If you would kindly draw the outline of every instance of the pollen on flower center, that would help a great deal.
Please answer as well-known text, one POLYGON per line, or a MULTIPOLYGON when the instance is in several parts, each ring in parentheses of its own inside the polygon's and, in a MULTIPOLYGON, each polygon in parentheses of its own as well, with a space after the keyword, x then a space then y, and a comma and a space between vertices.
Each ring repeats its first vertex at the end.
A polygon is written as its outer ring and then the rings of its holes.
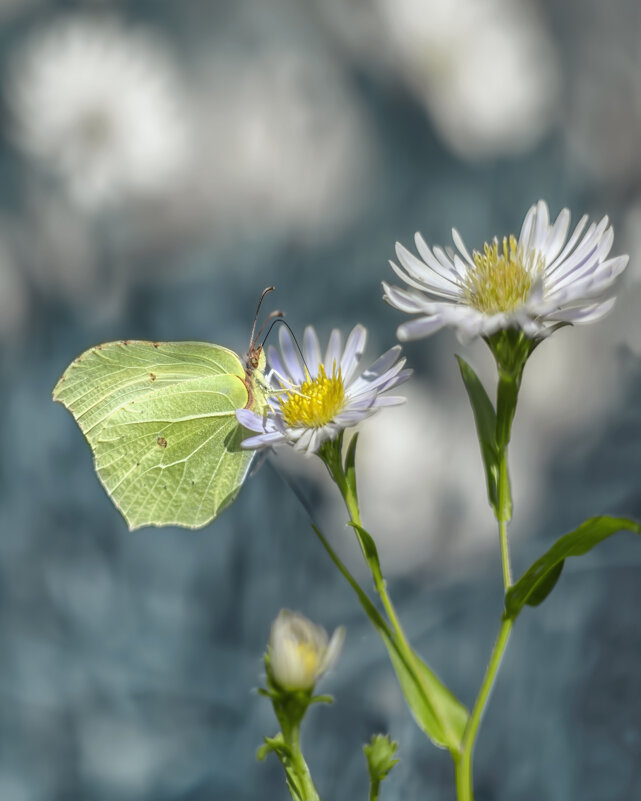
POLYGON ((308 376, 306 381, 294 391, 289 391, 281 401, 281 408, 283 420, 288 426, 295 427, 301 426, 311 428, 321 427, 329 423, 338 412, 344 407, 345 399, 344 385, 340 369, 336 370, 336 365, 334 364, 331 378, 327 376, 323 365, 320 365, 317 377, 312 379, 308 376))
POLYGON ((296 642, 292 640, 287 642, 286 649, 288 651, 292 661, 299 666, 304 676, 309 677, 314 677, 318 670, 320 659, 320 654, 318 649, 313 643, 307 642, 296 642))
POLYGON ((472 255, 476 270, 470 269, 462 284, 467 302, 480 311, 487 314, 513 311, 526 301, 535 282, 543 272, 544 266, 543 257, 534 251, 525 253, 523 247, 519 246, 515 237, 503 238, 501 250, 497 239, 490 244, 485 243, 483 254, 475 250, 472 255))

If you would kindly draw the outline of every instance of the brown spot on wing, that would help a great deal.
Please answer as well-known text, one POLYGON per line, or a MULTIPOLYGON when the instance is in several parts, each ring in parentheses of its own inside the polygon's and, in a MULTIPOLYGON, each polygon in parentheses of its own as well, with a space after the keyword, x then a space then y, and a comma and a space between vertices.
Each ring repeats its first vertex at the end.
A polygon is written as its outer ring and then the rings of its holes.
POLYGON ((155 381, 157 377, 153 372, 150 372, 149 375, 151 381, 155 381))
POLYGON ((159 447, 163 448, 167 448, 168 443, 166 438, 160 435, 157 439, 157 443, 159 447))

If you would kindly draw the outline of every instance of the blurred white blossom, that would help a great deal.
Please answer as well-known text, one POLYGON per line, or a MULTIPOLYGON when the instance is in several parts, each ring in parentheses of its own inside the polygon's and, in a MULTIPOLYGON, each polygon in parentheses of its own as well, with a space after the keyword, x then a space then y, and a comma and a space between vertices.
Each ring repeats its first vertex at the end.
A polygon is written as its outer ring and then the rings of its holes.
POLYGON ((626 14, 626 2, 617 4, 614 14, 612 4, 591 0, 567 0, 562 4, 565 12, 572 21, 570 40, 566 43, 567 101, 562 109, 568 150, 584 179, 588 175, 596 185, 607 184, 620 194, 624 186, 636 191, 641 173, 641 162, 639 158, 639 141, 641 137, 641 49, 639 45, 639 3, 628 2, 626 14))
POLYGON ((524 151, 539 139, 549 126, 556 99, 558 79, 555 52, 534 8, 525 0, 377 0, 387 32, 397 49, 399 62, 409 84, 427 107, 436 127, 449 145, 461 155, 473 157, 524 151))
POLYGON ((210 211, 213 223, 223 230, 241 230, 251 235, 258 229, 294 232, 299 236, 322 233, 347 224, 355 218, 364 203, 375 150, 371 128, 355 94, 351 92, 340 69, 321 53, 298 51, 294 46, 277 49, 267 47, 246 58, 216 56, 207 66, 200 106, 202 116, 199 171, 201 195, 195 200, 210 211))
POLYGON ((21 331, 27 319, 30 305, 26 286, 9 244, 5 239, 5 231, 1 229, 0 248, 0 342, 12 338, 21 331))
POLYGON ((269 661, 269 669, 272 679, 283 689, 293 691, 313 689, 317 681, 332 665, 338 657, 345 637, 345 630, 342 626, 335 630, 330 640, 324 628, 314 623, 302 615, 283 609, 272 624, 268 647, 269 661))
POLYGON ((363 0, 359 3, 343 3, 338 0, 316 0, 318 8, 352 57, 365 62, 373 72, 384 73, 397 72, 424 106, 440 135, 453 151, 466 158, 486 157, 526 151, 547 131, 557 110, 560 70, 555 48, 533 4, 527 0, 363 0))
POLYGON ((17 146, 63 180, 76 203, 92 210, 127 199, 155 198, 169 192, 184 167, 189 148, 189 134, 178 76, 168 52, 151 34, 128 29, 113 19, 79 15, 62 19, 32 34, 13 58, 6 87, 14 140, 17 146))

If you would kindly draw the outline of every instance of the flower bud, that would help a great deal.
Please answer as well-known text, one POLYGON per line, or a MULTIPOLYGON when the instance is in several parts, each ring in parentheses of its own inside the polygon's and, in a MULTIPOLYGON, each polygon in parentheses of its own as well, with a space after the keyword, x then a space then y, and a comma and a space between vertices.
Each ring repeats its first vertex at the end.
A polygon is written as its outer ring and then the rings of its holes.
POLYGON ((281 688, 289 691, 312 690, 317 680, 338 657, 345 635, 345 629, 341 626, 334 632, 330 640, 324 628, 313 623, 302 615, 286 610, 282 610, 272 624, 269 641, 267 664, 271 679, 281 688))

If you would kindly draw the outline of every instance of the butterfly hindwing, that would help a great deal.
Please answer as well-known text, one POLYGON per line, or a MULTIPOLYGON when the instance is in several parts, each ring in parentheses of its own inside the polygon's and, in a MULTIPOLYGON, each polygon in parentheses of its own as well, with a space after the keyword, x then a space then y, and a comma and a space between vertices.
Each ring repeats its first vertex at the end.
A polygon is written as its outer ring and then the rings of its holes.
POLYGON ((245 433, 236 420, 235 411, 247 405, 250 397, 245 384, 245 370, 237 355, 224 347, 196 342, 159 343, 135 341, 122 341, 100 345, 85 352, 69 366, 54 389, 54 399, 63 403, 72 413, 93 450, 96 470, 106 490, 132 529, 145 525, 178 525, 193 528, 203 526, 219 514, 235 497, 243 483, 252 459, 252 453, 239 448, 245 433))

